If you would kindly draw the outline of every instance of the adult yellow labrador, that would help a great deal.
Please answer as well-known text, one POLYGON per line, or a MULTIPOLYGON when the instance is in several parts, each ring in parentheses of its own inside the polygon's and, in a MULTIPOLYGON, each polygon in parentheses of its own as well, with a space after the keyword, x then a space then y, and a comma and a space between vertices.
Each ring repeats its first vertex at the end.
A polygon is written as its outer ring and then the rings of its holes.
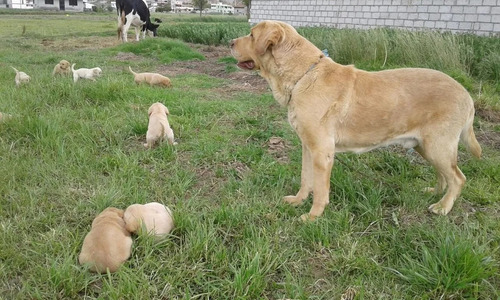
POLYGON ((285 196, 284 201, 299 206, 313 191, 313 204, 309 213, 301 216, 302 220, 312 220, 322 214, 329 200, 330 177, 335 153, 349 151, 358 153, 393 144, 399 144, 406 148, 415 148, 437 171, 438 181, 436 192, 446 192, 440 201, 428 207, 433 213, 447 215, 460 193, 466 179, 457 166, 457 150, 460 139, 474 156, 480 157, 482 151, 473 131, 474 105, 469 93, 456 81, 442 72, 429 69, 409 68, 371 72, 360 70, 351 65, 346 66, 336 63, 286 23, 275 21, 262 21, 252 28, 250 34, 231 41, 230 45, 233 56, 237 59, 239 68, 260 71, 260 75, 267 80, 277 101, 288 108, 288 120, 302 141, 302 157, 301 188, 295 196, 285 196))

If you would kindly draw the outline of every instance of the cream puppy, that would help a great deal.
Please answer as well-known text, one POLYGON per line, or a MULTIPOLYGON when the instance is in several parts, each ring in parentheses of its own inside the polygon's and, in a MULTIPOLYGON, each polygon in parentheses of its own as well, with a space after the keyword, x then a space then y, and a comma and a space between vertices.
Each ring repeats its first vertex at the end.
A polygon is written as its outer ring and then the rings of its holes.
POLYGON ((54 76, 57 75, 69 75, 71 70, 70 67, 70 63, 66 60, 62 60, 54 67, 52 75, 54 76))
POLYGON ((90 69, 86 68, 82 68, 75 70, 74 67, 77 64, 72 64, 71 69, 72 73, 73 71, 73 76, 74 82, 76 82, 81 78, 88 79, 94 81, 97 77, 101 76, 102 70, 98 67, 97 67, 90 69))
POLYGON ((174 145, 178 144, 174 141, 174 134, 172 129, 170 128, 167 116, 169 112, 166 106, 158 102, 151 105, 148 111, 149 116, 149 120, 148 129, 146 136, 146 142, 143 146, 147 148, 152 148, 156 142, 160 142, 166 138, 171 145, 174 145))
POLYGON ((160 74, 156 73, 136 73, 132 70, 130 66, 129 67, 130 72, 134 75, 134 79, 135 83, 139 84, 144 82, 152 86, 156 85, 166 87, 171 87, 171 84, 170 79, 160 74))
POLYGON ((125 223, 123 219, 124 211, 113 207, 108 207, 93 220, 91 230, 86 236, 84 240, 81 252, 79 256, 79 263, 89 265, 89 269, 94 272, 102 273, 111 272, 116 272, 120 265, 130 257, 132 242, 130 232, 126 230, 125 223))
POLYGON ((20 71, 13 67, 11 67, 16 73, 15 80, 16 86, 20 86, 21 83, 27 83, 30 81, 31 77, 24 72, 20 71))
POLYGON ((149 234, 159 237, 163 237, 171 231, 174 226, 173 216, 169 208, 164 205, 157 202, 152 202, 143 205, 137 204, 130 205, 125 211, 124 216, 125 225, 127 230, 133 233, 139 233, 143 229, 149 234))

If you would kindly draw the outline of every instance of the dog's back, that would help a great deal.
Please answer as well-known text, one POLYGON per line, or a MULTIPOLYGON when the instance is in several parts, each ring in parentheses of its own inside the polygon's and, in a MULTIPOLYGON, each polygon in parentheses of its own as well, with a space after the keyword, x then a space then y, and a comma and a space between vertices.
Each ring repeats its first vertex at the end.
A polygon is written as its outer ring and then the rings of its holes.
POLYGON ((129 258, 131 252, 132 240, 129 233, 125 228, 125 224, 122 218, 124 211, 113 208, 108 208, 96 217, 92 224, 92 228, 85 238, 82 246, 82 250, 79 256, 79 263, 89 265, 89 269, 94 272, 105 273, 108 268, 110 272, 115 272, 123 262, 129 258), (110 210, 115 210, 120 213, 110 213, 110 210))

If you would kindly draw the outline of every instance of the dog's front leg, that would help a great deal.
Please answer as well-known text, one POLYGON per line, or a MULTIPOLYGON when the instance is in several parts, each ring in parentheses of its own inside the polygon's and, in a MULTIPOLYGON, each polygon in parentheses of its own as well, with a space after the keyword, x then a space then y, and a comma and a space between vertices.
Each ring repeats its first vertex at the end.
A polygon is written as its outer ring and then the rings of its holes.
POLYGON ((302 204, 304 200, 308 197, 313 188, 313 168, 311 154, 310 150, 306 147, 304 143, 302 145, 302 158, 301 181, 301 185, 300 189, 296 195, 285 196, 284 201, 292 205, 297 206, 302 204))
POLYGON ((318 217, 321 216, 326 206, 329 202, 329 195, 331 171, 334 160, 334 145, 325 145, 323 144, 311 151, 313 175, 313 204, 309 213, 301 216, 302 221, 313 220, 318 217))

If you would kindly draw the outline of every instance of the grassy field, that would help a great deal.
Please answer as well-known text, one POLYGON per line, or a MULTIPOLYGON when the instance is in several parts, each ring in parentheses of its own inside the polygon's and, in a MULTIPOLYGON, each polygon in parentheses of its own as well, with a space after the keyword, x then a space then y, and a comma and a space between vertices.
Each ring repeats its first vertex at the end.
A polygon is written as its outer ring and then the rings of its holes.
POLYGON ((120 45, 116 38, 115 14, 10 14, 0 10, 0 111, 13 116, 0 124, 0 299, 342 299, 498 299, 500 295, 500 188, 500 109, 498 76, 489 66, 496 63, 498 39, 430 34, 426 37, 393 31, 338 31, 301 29, 302 33, 343 63, 352 63, 371 70, 400 66, 435 67, 455 77, 469 89, 479 109, 474 125, 485 155, 479 161, 460 148, 459 165, 468 180, 461 196, 447 217, 433 216, 425 209, 440 198, 421 191, 435 182, 433 171, 416 153, 390 147, 361 155, 340 154, 333 170, 330 203, 321 219, 303 224, 298 217, 310 209, 310 201, 296 209, 281 202, 282 196, 297 192, 300 182, 300 142, 286 121, 286 111, 275 102, 269 90, 248 88, 260 84, 256 75, 235 71, 233 60, 222 44, 241 34, 247 34, 249 27, 243 20, 224 18, 201 19, 163 15, 159 38, 120 45), (93 218, 107 206, 125 208, 132 203, 162 202, 173 210, 176 227, 167 239, 159 243, 146 236, 135 236, 131 258, 114 274, 96 275, 79 266, 76 260, 93 218), (174 147, 165 144, 151 150, 144 150, 148 107, 159 100, 170 109, 169 120, 179 144, 174 147), (62 58, 83 67, 101 66, 104 75, 95 82, 51 77, 52 68, 62 58), (126 68, 130 65, 135 71, 157 71, 169 75, 174 88, 166 89, 136 86, 126 68), (11 65, 31 75, 33 81, 16 89, 11 65), (183 43, 183 35, 194 38, 186 42, 206 43, 210 46, 183 43), (449 51, 440 58, 425 59, 444 50, 449 51))

